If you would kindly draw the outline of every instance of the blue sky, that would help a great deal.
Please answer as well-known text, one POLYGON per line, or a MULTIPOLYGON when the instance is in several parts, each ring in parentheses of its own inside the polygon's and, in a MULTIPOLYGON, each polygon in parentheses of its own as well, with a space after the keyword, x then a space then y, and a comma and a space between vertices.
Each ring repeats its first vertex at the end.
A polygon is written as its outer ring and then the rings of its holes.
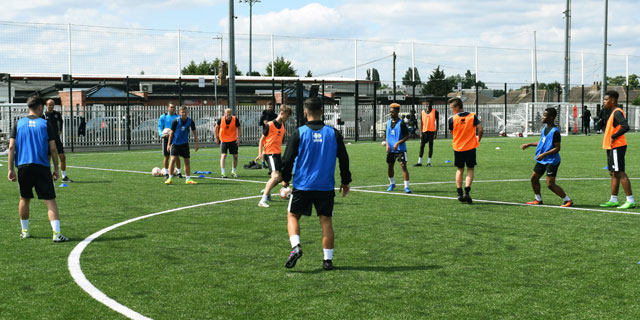
MULTIPOLYGON (((382 58, 381 66, 374 63, 359 67, 358 77, 364 77, 365 69, 372 66, 384 71, 383 78, 390 78, 389 62, 383 58, 396 50, 399 55, 398 78, 412 64, 409 42, 420 43, 415 49, 416 66, 424 79, 438 65, 444 66, 447 74, 464 72, 475 67, 474 46, 479 46, 479 78, 488 82, 531 82, 531 66, 532 30, 537 31, 539 81, 561 80, 564 22, 562 15, 566 1, 554 0, 524 1, 470 0, 432 1, 405 0, 281 1, 264 0, 254 5, 254 69, 262 72, 271 55, 268 35, 342 39, 346 41, 315 40, 295 40, 279 37, 276 43, 276 54, 292 60, 300 75, 311 69, 314 74, 326 74, 355 65, 353 39, 360 39, 357 49, 358 65, 382 58), (491 48, 519 48, 516 51, 491 48)), ((84 0, 1 0, 5 9, 0 12, 0 21, 31 22, 177 30, 194 30, 227 33, 228 0, 116 0, 106 1, 84 0)), ((95 50, 75 53, 76 70, 92 73, 132 73, 143 68, 158 73, 171 73, 175 50, 158 39, 144 44, 144 52, 122 45, 122 57, 113 54, 114 44, 104 43, 104 52, 97 44, 95 50), (96 56, 85 61, 103 60, 113 65, 108 69, 92 68, 96 65, 82 61, 89 53, 96 56), (171 51, 162 60, 159 56, 166 51, 171 51), (141 59, 133 55, 149 55, 141 59)), ((579 83, 581 78, 581 51, 585 52, 585 83, 597 81, 602 73, 602 53, 603 0, 572 1, 572 83, 579 83)), ((626 64, 625 55, 629 55, 630 73, 640 73, 640 4, 637 0, 610 0, 609 29, 609 74, 624 74, 626 64)), ((235 1, 238 65, 241 70, 248 71, 247 40, 249 5, 235 1)), ((185 39, 181 53, 184 61, 216 58, 219 49, 208 34, 199 38, 185 39)), ((13 60, 9 67, 24 72, 38 72, 28 68, 34 65, 45 72, 56 72, 63 67, 64 46, 60 45, 59 59, 45 63, 41 56, 35 55, 33 65, 23 53, 19 60, 13 60)), ((0 44, 7 50, 24 51, 18 31, 18 38, 4 39, 0 24, 0 44)), ((91 43, 123 40, 86 36, 91 43)), ((24 32, 24 42, 44 38, 24 32)), ((353 78, 353 70, 330 75, 353 78)), ((83 41, 83 36, 76 37, 76 41, 83 41)), ((85 46, 79 42, 76 48, 85 46)), ((0 69, 5 68, 0 60, 0 69)))

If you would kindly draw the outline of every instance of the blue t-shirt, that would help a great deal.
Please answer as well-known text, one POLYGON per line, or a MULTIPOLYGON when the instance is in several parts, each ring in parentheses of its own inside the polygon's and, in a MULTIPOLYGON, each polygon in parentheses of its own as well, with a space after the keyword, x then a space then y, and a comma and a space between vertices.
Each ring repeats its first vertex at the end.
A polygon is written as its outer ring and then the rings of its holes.
POLYGON ((402 153, 407 151, 406 146, 406 142, 401 143, 398 147, 396 151, 393 150, 394 145, 400 140, 404 139, 406 132, 403 132, 403 127, 405 127, 404 122, 400 118, 392 128, 392 119, 390 119, 387 124, 386 129, 386 137, 388 145, 390 148, 389 152, 394 153, 402 153))
POLYGON ((186 121, 182 123, 182 119, 179 117, 174 120, 171 126, 171 130, 175 133, 171 144, 180 145, 185 144, 189 142, 189 129, 196 130, 195 124, 190 117, 187 117, 186 121))
POLYGON ((172 115, 168 115, 170 114, 166 113, 162 115, 161 115, 158 122, 158 132, 161 137, 162 135, 162 131, 166 128, 171 128, 173 121, 177 118, 179 118, 179 115, 175 113, 172 115))
MULTIPOLYGON (((558 128, 554 126, 554 127, 549 129, 545 126, 541 131, 540 140, 537 146, 534 159, 537 159, 538 155, 549 151, 554 148, 554 142, 560 142, 560 136, 558 128), (545 135, 545 130, 548 132, 545 135)), ((558 152, 551 155, 546 156, 541 160, 535 160, 539 163, 543 164, 547 164, 558 165, 561 160, 558 152)))
POLYGON ((296 189, 310 191, 330 191, 334 190, 335 180, 334 176, 338 146, 336 140, 335 129, 329 126, 324 126, 318 130, 314 130, 307 126, 303 126, 298 128, 300 140, 293 170, 293 184, 296 189))
POLYGON ((31 117, 27 116, 18 120, 11 135, 15 140, 15 163, 17 167, 32 164, 36 164, 48 167, 50 166, 49 158, 48 154, 49 150, 49 141, 54 140, 55 136, 54 129, 48 124, 46 120, 40 117, 31 117))

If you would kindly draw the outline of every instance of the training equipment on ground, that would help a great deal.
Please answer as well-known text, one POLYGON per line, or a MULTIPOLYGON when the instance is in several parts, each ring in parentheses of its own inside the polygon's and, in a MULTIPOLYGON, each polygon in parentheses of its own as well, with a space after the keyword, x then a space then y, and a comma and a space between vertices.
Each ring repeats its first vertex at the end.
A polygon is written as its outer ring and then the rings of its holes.
POLYGON ((152 176, 156 177, 160 177, 164 174, 162 174, 162 170, 158 167, 154 167, 151 172, 152 174, 152 176))
POLYGON ((288 187, 284 188, 284 187, 279 190, 279 194, 282 199, 287 199, 291 197, 291 188, 288 187))
POLYGON ((163 136, 166 135, 168 136, 171 132, 171 129, 169 128, 164 128, 162 132, 163 136))

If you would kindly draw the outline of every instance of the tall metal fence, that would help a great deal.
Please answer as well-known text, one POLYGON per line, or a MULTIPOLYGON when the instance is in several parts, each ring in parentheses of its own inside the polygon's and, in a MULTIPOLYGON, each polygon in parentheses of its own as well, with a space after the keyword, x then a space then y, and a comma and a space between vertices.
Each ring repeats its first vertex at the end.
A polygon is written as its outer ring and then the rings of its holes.
MULTIPOLYGON (((88 149, 131 149, 152 147, 160 145, 160 136, 158 130, 158 119, 166 110, 166 106, 117 106, 78 106, 63 113, 64 124, 61 139, 70 151, 88 149)), ((380 141, 383 137, 387 122, 390 118, 388 105, 360 104, 354 114, 355 105, 325 105, 324 112, 325 123, 338 129, 347 140, 364 141, 380 141)), ((524 104, 494 105, 478 105, 477 113, 483 124, 485 135, 518 135, 528 129, 529 135, 540 131, 541 116, 546 106, 540 105, 534 108, 529 108, 524 104)), ((205 145, 214 143, 214 132, 217 120, 222 118, 226 106, 191 106, 188 114, 195 121, 200 143, 205 145)), ((236 114, 241 124, 240 144, 256 146, 262 134, 262 128, 258 123, 265 105, 237 106, 236 114)), ((25 104, 0 104, 0 151, 4 150, 11 129, 18 119, 27 115, 28 111, 25 104)), ((580 116, 583 110, 566 110, 573 107, 565 105, 560 106, 558 122, 563 132, 576 133, 582 132, 583 122, 580 116)), ((419 138, 421 112, 425 106, 401 105, 400 116, 407 122, 413 138, 419 138), (411 111, 415 110, 415 122, 411 111)), ((447 120, 452 114, 447 105, 433 105, 439 114, 437 131, 440 137, 448 137, 447 120)), ((640 127, 640 106, 631 106, 626 110, 631 130, 638 131, 640 127)), ((595 105, 588 105, 592 115, 588 122, 592 131, 597 130, 598 113, 595 105)), ((296 127, 296 109, 285 124, 287 133, 291 134, 296 127)), ((467 111, 476 112, 474 105, 465 107, 467 111)), ((547 102, 548 106, 559 107, 552 104, 547 102)), ((192 134, 191 141, 195 140, 192 134)))

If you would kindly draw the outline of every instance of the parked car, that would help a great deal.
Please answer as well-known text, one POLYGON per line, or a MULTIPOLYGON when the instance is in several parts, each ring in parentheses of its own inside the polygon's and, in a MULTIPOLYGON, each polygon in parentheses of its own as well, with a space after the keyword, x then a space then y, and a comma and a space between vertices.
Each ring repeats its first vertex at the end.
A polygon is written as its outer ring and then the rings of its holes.
POLYGON ((131 130, 131 134, 132 140, 141 141, 159 141, 158 124, 158 119, 150 119, 144 121, 139 124, 139 126, 131 130))

